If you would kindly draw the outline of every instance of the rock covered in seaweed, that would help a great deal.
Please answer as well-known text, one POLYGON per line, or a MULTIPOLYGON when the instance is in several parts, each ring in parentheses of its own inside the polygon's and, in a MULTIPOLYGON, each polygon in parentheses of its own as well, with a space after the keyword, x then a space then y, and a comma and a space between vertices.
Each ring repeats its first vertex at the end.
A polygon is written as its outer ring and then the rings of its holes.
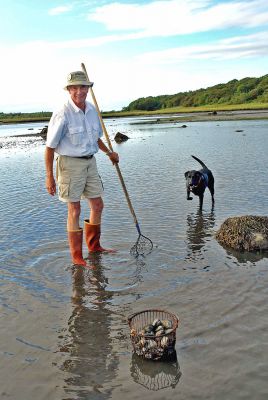
POLYGON ((216 234, 216 239, 222 244, 230 247, 236 250, 243 251, 249 251, 268 250, 268 217, 264 216, 241 216, 239 217, 231 217, 225 220, 216 234))
POLYGON ((117 143, 121 143, 126 141, 130 138, 128 136, 123 134, 119 132, 117 132, 114 138, 114 139, 116 142, 117 143))
POLYGON ((46 127, 45 125, 43 129, 42 127, 42 129, 39 133, 40 137, 41 136, 45 141, 47 137, 47 133, 48 127, 46 124, 46 127))

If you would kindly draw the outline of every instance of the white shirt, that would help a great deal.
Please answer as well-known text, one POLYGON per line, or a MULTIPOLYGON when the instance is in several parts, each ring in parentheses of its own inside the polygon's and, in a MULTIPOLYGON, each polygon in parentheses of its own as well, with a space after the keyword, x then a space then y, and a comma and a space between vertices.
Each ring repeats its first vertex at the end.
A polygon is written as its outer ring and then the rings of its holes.
POLYGON ((46 143, 47 147, 54 148, 57 154, 69 156, 80 157, 97 153, 99 149, 97 141, 103 135, 101 126, 97 111, 93 105, 86 100, 86 106, 85 113, 75 105, 71 98, 60 110, 53 113, 48 126, 47 139, 46 143))

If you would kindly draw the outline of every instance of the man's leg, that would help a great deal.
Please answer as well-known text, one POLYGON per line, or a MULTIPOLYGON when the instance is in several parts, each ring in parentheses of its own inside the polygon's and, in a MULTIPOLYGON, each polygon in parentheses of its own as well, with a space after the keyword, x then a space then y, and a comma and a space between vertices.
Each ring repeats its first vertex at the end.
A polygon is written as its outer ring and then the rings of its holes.
POLYGON ((89 252, 115 252, 111 249, 105 249, 100 245, 101 227, 101 218, 104 205, 101 197, 98 197, 89 199, 88 198, 90 210, 90 218, 84 221, 84 226, 86 241, 88 248, 89 252))
POLYGON ((79 220, 81 209, 80 202, 68 202, 68 213, 67 226, 69 245, 73 264, 77 265, 86 266, 86 261, 83 259, 82 252, 83 230, 79 225, 79 220))
POLYGON ((101 218, 104 205, 103 201, 101 197, 97 197, 97 198, 88 199, 90 210, 90 216, 89 220, 90 224, 92 224, 96 225, 101 224, 101 218))
POLYGON ((79 230, 80 228, 79 223, 79 219, 81 211, 81 208, 80 201, 76 202, 68 202, 68 211, 67 228, 68 232, 70 230, 79 230))

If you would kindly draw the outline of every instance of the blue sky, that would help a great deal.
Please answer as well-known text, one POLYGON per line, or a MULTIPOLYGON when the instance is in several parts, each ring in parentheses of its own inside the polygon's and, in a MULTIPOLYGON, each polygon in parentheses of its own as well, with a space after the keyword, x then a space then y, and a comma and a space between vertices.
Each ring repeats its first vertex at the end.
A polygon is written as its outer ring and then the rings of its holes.
POLYGON ((170 94, 207 87, 234 79, 241 79, 245 77, 259 77, 268 73, 268 0, 182 0, 142 1, 118 0, 114 1, 102 0, 95 1, 73 0, 63 1, 14 0, 10 1, 0 0, 0 50, 1 54, 0 73, 0 112, 51 111, 64 101, 67 95, 63 88, 68 73, 80 69, 81 62, 85 63, 90 78, 94 83, 94 91, 101 110, 119 110, 137 98, 152 95, 170 94))

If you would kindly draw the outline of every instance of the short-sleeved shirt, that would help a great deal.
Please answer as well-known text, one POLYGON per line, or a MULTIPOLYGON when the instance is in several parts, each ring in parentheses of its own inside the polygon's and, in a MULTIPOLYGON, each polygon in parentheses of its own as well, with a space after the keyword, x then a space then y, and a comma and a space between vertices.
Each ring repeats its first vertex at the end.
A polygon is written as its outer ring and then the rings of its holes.
POLYGON ((99 149, 98 144, 98 140, 103 134, 98 114, 95 108, 91 103, 87 101, 85 112, 78 108, 70 98, 66 104, 59 110, 53 113, 48 126, 47 139, 46 143, 47 147, 54 148, 56 153, 67 156, 76 157, 80 157, 95 154, 99 149))

